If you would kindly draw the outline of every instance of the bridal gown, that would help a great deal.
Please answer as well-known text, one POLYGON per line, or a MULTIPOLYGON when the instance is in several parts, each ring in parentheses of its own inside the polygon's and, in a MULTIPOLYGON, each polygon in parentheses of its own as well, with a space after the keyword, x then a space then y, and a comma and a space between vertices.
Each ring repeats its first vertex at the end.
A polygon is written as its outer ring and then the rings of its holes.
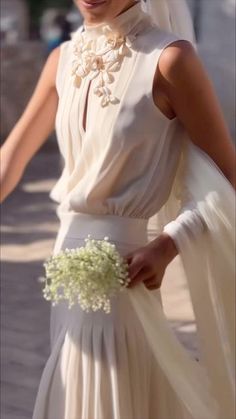
MULTIPOLYGON (((61 222, 54 248, 54 255, 62 249, 82 246, 89 233, 95 238, 109 237, 123 255, 147 243, 147 221, 163 206, 169 195, 176 172, 182 144, 178 131, 181 126, 176 118, 170 120, 154 105, 152 93, 153 80, 159 57, 166 46, 178 39, 175 35, 159 29, 142 10, 139 4, 135 4, 110 22, 77 30, 70 40, 61 45, 56 83, 59 99, 56 126, 59 149, 64 161, 64 166, 61 176, 50 193, 51 198, 58 203, 57 214, 61 222)), ((78 304, 69 310, 65 301, 51 307, 51 353, 43 371, 34 408, 33 419, 190 419, 191 415, 184 406, 154 358, 138 318, 128 297, 129 289, 113 298, 109 315, 101 311, 85 313, 78 304)), ((160 289, 148 292, 161 304, 160 289)))

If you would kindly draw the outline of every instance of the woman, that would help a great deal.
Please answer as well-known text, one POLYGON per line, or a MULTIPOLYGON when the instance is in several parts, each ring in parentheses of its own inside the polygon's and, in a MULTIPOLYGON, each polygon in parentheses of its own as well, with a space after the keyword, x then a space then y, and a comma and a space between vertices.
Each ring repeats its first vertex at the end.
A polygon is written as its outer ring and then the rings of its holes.
MULTIPOLYGON (((233 185, 235 188, 234 149, 215 94, 196 52, 192 42, 165 29, 166 22, 175 21, 174 5, 164 1, 149 4, 163 20, 163 27, 155 25, 147 14, 142 10, 140 2, 131 0, 76 0, 84 19, 84 30, 79 29, 70 40, 52 52, 46 63, 34 94, 26 110, 2 148, 1 200, 5 199, 17 185, 29 161, 53 130, 55 119, 60 150, 65 160, 63 173, 51 192, 50 197, 59 203, 57 213, 61 222, 53 253, 65 248, 82 246, 88 233, 99 239, 108 235, 128 262, 131 282, 126 292, 113 299, 111 313, 84 313, 79 305, 70 310, 62 302, 51 310, 51 353, 42 376, 34 410, 33 419, 132 419, 233 418, 231 367, 232 332, 231 328, 232 288, 231 281, 225 288, 220 286, 222 277, 230 266, 227 262, 232 252, 231 233, 233 185), (160 288, 166 267, 179 252, 181 254, 189 284, 203 348, 200 365, 188 355, 172 334, 161 308, 160 288), (147 234, 148 219, 157 213, 161 229, 155 239, 148 243, 147 234), (211 277, 211 288, 208 283, 212 266, 213 249, 217 254, 218 268, 211 277), (183 195, 180 214, 177 193, 177 186, 183 195), (221 310, 214 310, 219 300, 221 310), (186 187, 192 196, 185 195, 186 187), (220 233, 224 242, 222 251, 220 233)), ((176 8, 186 8, 181 0, 176 8)))

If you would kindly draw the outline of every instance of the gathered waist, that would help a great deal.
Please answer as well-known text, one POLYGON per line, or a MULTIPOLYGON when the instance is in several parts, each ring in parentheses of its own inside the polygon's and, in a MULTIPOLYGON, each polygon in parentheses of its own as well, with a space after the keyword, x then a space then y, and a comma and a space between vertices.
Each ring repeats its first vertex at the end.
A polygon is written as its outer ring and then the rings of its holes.
POLYGON ((93 214, 68 212, 58 213, 60 221, 60 228, 58 234, 60 241, 67 239, 83 240, 90 234, 93 239, 104 239, 104 237, 108 237, 110 241, 122 244, 135 245, 143 245, 147 243, 147 229, 148 219, 128 217, 119 216, 111 214, 99 215, 101 214, 93 214))

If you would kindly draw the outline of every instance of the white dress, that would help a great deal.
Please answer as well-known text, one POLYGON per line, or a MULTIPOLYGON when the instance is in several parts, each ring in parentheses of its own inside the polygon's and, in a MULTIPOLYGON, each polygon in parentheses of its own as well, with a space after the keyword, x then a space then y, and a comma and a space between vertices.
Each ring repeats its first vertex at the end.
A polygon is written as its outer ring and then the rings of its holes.
MULTIPOLYGON (((177 119, 169 120, 154 104, 152 94, 153 79, 160 54, 164 48, 178 38, 171 33, 165 32, 154 26, 137 3, 110 22, 92 27, 85 26, 85 31, 78 30, 71 40, 62 44, 57 75, 57 86, 59 101, 56 123, 59 148, 64 160, 64 171, 49 196, 59 203, 57 212, 61 223, 54 249, 54 254, 61 249, 82 246, 84 238, 89 234, 98 239, 108 235, 123 255, 147 243, 147 222, 167 201, 176 172, 182 147, 181 127, 177 119)), ((103 312, 85 313, 78 304, 69 311, 65 302, 51 308, 51 353, 43 372, 35 404, 33 419, 188 419, 192 418, 154 358, 141 324, 126 292, 112 300, 112 309, 110 315, 103 312)), ((161 304, 160 290, 149 291, 159 304, 161 304)))

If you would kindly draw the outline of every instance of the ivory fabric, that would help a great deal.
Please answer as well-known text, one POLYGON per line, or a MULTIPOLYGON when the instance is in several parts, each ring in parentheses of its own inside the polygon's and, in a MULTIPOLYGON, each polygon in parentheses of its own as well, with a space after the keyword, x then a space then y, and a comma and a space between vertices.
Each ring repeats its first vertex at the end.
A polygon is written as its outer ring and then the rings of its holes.
MULTIPOLYGON (((61 302, 57 307, 51 307, 51 353, 43 372, 34 409, 33 419, 180 419, 187 419, 191 417, 156 360, 139 319, 130 299, 128 289, 111 299, 111 313, 107 314, 101 310, 89 313, 84 312, 78 304, 69 310, 66 302, 61 302)), ((107 236, 115 243, 122 256, 147 243, 147 220, 113 215, 99 215, 76 213, 64 213, 60 215, 61 224, 54 247, 54 254, 65 248, 81 247, 84 243, 84 239, 89 232, 94 238, 101 239, 107 236)), ((153 317, 157 315, 157 307, 162 306, 160 290, 154 290, 152 294, 155 302, 152 307, 153 317)), ((160 318, 157 325, 163 324, 162 328, 168 327, 167 321, 160 318)), ((198 363, 187 354, 187 358, 191 364, 198 363)), ((142 293, 146 302, 145 294, 142 293)), ((161 334, 158 339, 162 340, 161 334)))
MULTIPOLYGON (((108 85, 118 102, 101 102, 101 97, 96 94, 98 78, 90 78, 91 68, 84 68, 86 74, 77 86, 72 69, 74 57, 73 39, 62 45, 57 77, 59 104, 56 123, 59 147, 65 163, 63 173, 49 196, 59 203, 57 212, 61 222, 53 253, 67 247, 71 248, 83 245, 85 236, 90 233, 95 238, 110 237, 123 255, 147 243, 149 218, 157 213, 157 234, 171 221, 175 220, 185 203, 191 201, 194 211, 198 211, 207 228, 201 234, 194 235, 196 224, 182 223, 175 237, 185 269, 201 339, 201 359, 198 363, 182 346, 174 335, 163 313, 160 290, 148 291, 142 283, 113 299, 111 313, 84 313, 78 305, 70 310, 64 302, 51 309, 51 353, 42 375, 34 409, 33 419, 224 419, 233 419, 233 349, 234 345, 233 318, 234 301, 233 256, 233 192, 228 182, 209 159, 189 142, 177 118, 169 121, 153 103, 152 94, 153 77, 160 55, 164 48, 179 37, 154 25, 137 4, 109 23, 110 30, 129 37, 129 55, 124 55, 117 72, 112 72, 113 81, 108 85), (88 105, 86 119, 84 114, 86 97, 88 105), (217 267, 213 255, 217 253, 217 267), (226 280, 226 288, 221 284, 226 280)), ((85 39, 93 41, 99 39, 103 45, 104 24, 93 28, 85 27, 85 39)), ((91 54, 87 60, 91 66, 91 54)))
POLYGON ((145 331, 146 337, 158 363, 165 372, 180 398, 195 418, 201 417, 226 418, 233 419, 235 415, 235 279, 235 192, 231 185, 208 155, 191 143, 186 136, 186 139, 176 177, 169 198, 161 210, 156 214, 156 232, 163 231, 167 225, 177 245, 184 269, 189 289, 197 326, 197 332, 200 344, 200 361, 199 368, 189 363, 179 347, 170 344, 172 338, 166 327, 162 329, 162 338, 163 346, 160 350, 158 345, 161 310, 157 316, 158 306, 155 311, 156 315, 151 316, 152 308, 155 304, 153 295, 140 288, 136 287, 130 297, 145 331), (194 209, 193 216, 187 217, 172 230, 172 224, 182 217, 177 215, 188 201, 194 209), (176 357, 174 369, 170 369, 170 360, 176 357), (167 356, 167 350, 171 347, 171 356, 167 356), (199 228, 200 222, 204 222, 204 229, 199 228), (201 216, 195 220, 195 211, 201 216), (180 375, 183 382, 178 383, 180 375))
MULTIPOLYGON (((98 82, 96 78, 92 80, 88 98, 88 105, 85 131, 83 125, 86 98, 90 81, 88 76, 84 78, 79 88, 74 85, 74 79, 71 75, 72 64, 74 60, 72 40, 64 43, 61 48, 61 54, 57 78, 57 85, 59 97, 59 104, 56 122, 58 141, 65 165, 62 175, 49 195, 59 203, 58 212, 83 212, 93 214, 111 214, 148 219, 160 209, 168 197, 175 174, 181 150, 182 138, 182 128, 177 118, 170 120, 155 106, 152 97, 153 79, 159 57, 164 48, 179 37, 164 31, 153 25, 138 3, 114 19, 110 25, 113 31, 117 31, 133 39, 130 49, 131 56, 125 56, 119 71, 112 73, 115 80, 110 86, 113 92, 120 102, 102 108, 100 98, 92 92, 98 82)), ((86 27, 86 34, 89 39, 99 38, 105 25, 95 27, 86 27)))

